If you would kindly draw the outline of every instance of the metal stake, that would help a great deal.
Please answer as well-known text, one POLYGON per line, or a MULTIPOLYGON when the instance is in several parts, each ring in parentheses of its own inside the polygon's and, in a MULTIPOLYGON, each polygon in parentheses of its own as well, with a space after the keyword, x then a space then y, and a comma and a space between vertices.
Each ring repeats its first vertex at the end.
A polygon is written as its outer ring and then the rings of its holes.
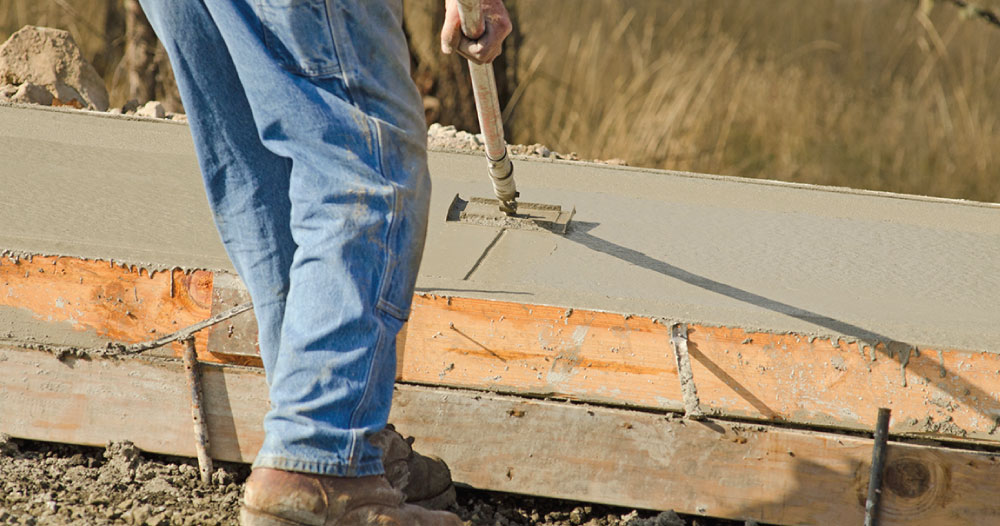
POLYGON ((183 356, 183 361, 191 394, 191 403, 192 417, 194 428, 195 444, 202 484, 210 485, 213 468, 213 462, 208 453, 209 439, 203 399, 203 393, 194 337, 185 340, 185 348, 183 356))
POLYGON ((678 323, 671 326, 671 342, 673 347, 683 398, 685 413, 685 417, 696 420, 704 418, 704 414, 700 407, 700 401, 694 379, 688 351, 687 324, 678 323))
POLYGON ((891 410, 887 408, 879 408, 874 435, 874 444, 871 468, 865 512, 864 526, 877 526, 878 522, 879 499, 881 495, 882 477, 884 469, 889 423, 891 410))

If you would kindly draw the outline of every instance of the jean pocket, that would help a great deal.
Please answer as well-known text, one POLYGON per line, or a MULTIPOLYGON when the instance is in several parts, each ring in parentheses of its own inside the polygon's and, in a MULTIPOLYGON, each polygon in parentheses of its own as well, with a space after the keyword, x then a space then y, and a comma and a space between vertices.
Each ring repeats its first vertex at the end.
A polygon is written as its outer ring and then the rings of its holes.
POLYGON ((278 62, 289 71, 304 76, 316 77, 336 75, 343 72, 338 57, 337 48, 326 0, 257 0, 258 13, 262 23, 265 43, 278 62))

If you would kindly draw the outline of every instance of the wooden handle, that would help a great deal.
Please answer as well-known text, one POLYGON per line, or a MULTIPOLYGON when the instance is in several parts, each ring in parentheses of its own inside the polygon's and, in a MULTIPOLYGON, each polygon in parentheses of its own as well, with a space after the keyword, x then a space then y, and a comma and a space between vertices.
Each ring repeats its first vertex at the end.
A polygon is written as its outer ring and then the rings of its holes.
MULTIPOLYGON (((511 214, 516 210, 515 200, 518 195, 512 174, 513 167, 508 154, 504 136, 501 110, 499 104, 496 83, 492 64, 477 64, 469 61, 470 74, 481 132, 483 134, 489 173, 495 194, 502 204, 501 209, 511 214)), ((485 32, 485 21, 482 13, 481 0, 458 0, 459 13, 463 32, 466 37, 475 40, 485 32)))

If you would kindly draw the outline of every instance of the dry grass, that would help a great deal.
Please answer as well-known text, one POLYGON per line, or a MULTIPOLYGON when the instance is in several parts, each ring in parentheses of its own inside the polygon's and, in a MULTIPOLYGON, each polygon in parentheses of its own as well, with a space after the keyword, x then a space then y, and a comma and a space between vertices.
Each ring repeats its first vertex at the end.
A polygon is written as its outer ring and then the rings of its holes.
MULTIPOLYGON (((712 4, 696 1, 651 2, 589 1, 545 18, 562 21, 567 31, 524 28, 522 55, 544 56, 537 65, 522 72, 521 83, 526 86, 514 109, 508 108, 517 142, 543 142, 562 152, 572 150, 593 158, 623 158, 636 165, 1000 202, 1000 115, 994 103, 1000 96, 1000 62, 992 51, 1000 47, 1000 30, 978 21, 964 21, 951 6, 939 5, 927 13, 902 0, 828 0, 823 2, 736 0, 712 4)), ((540 2, 520 1, 520 19, 548 8, 540 2)))
MULTIPOLYGON (((918 9, 916 0, 729 0, 720 3, 695 0, 509 0, 521 28, 519 89, 507 111, 515 143, 542 142, 559 151, 575 151, 588 158, 623 158, 636 165, 1000 202, 1000 111, 993 102, 1000 98, 1000 30, 977 20, 963 20, 955 8, 940 1, 927 12, 918 9)), ((122 103, 127 90, 121 64, 123 30, 115 16, 119 0, 3 0, 0 4, 0 40, 27 22, 69 29, 109 84, 113 103, 122 103)), ((978 1, 998 9, 1000 0, 978 1)))

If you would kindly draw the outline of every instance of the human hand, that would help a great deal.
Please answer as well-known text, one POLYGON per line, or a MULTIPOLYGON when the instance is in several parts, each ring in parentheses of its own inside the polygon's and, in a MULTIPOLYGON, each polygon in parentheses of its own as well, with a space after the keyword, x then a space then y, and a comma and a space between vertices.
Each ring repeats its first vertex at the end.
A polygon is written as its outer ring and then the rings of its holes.
POLYGON ((461 29, 461 23, 458 7, 458 0, 446 0, 445 19, 441 34, 441 49, 444 54, 450 54, 455 52, 477 64, 485 64, 491 62, 501 54, 503 40, 510 34, 512 27, 509 15, 502 0, 482 0, 482 12, 485 28, 481 35, 464 35, 461 29))

